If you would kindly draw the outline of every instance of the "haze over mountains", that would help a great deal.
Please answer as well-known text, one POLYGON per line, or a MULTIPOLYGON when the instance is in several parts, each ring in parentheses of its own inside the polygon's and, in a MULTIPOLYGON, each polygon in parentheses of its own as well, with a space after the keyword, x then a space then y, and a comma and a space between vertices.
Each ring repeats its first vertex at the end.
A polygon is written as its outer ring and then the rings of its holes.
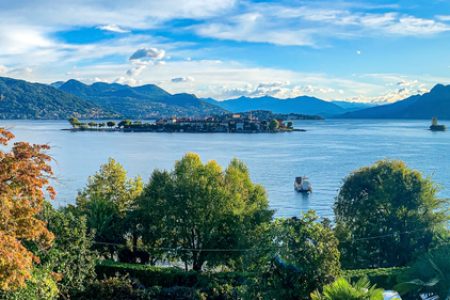
POLYGON ((231 112, 245 112, 257 110, 266 110, 281 114, 291 113, 344 118, 370 118, 429 119, 434 116, 443 119, 450 119, 450 87, 438 84, 428 93, 421 95, 416 95, 395 103, 370 107, 371 104, 340 101, 325 101, 314 97, 304 96, 287 99, 280 99, 268 96, 256 98, 244 97, 229 100, 219 101, 210 98, 206 99, 199 99, 195 95, 183 93, 179 94, 171 94, 157 86, 152 84, 135 87, 114 83, 99 82, 89 85, 73 79, 66 82, 61 81, 48 85, 23 81, 10 78, 0 77, 0 119, 65 119, 73 115, 83 119, 98 118, 115 118, 150 119, 173 116, 194 117, 206 116, 231 112))
POLYGON ((271 111, 274 113, 294 113, 315 115, 330 116, 341 114, 346 112, 347 110, 333 103, 318 99, 313 97, 303 96, 287 99, 280 99, 268 96, 255 98, 243 97, 235 99, 220 101, 216 101, 212 99, 208 99, 207 101, 232 112, 244 112, 256 110, 266 110, 271 111))
POLYGON ((380 119, 431 119, 433 116, 441 119, 450 119, 450 85, 438 84, 428 92, 422 95, 415 95, 394 103, 346 113, 339 117, 346 118, 380 119))

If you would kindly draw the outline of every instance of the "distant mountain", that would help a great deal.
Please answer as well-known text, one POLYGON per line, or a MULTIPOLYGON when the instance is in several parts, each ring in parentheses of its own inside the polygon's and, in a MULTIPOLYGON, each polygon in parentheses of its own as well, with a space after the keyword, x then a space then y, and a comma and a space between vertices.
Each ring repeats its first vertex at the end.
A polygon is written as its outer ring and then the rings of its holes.
POLYGON ((450 85, 445 86, 441 84, 438 84, 429 92, 422 95, 415 95, 400 101, 394 103, 346 113, 340 116, 343 118, 367 118, 390 119, 430 119, 434 116, 441 119, 450 119, 450 85))
POLYGON ((136 119, 144 119, 166 117, 175 115, 180 116, 204 116, 214 114, 220 114, 225 112, 225 110, 213 104, 205 102, 190 94, 171 94, 155 85, 149 84, 136 87, 132 87, 116 83, 111 83, 98 82, 91 85, 88 85, 73 79, 66 82, 58 88, 62 91, 72 94, 96 104, 102 107, 110 109, 123 115, 124 117, 136 119))
POLYGON ((369 108, 374 107, 380 105, 379 103, 369 103, 359 102, 339 101, 330 101, 333 103, 339 106, 348 112, 353 111, 369 108))
POLYGON ((235 99, 219 101, 209 98, 203 100, 217 105, 232 112, 242 112, 258 110, 267 110, 276 113, 286 114, 291 113, 313 115, 330 116, 345 113, 345 109, 333 103, 319 99, 314 97, 304 96, 286 99, 280 99, 268 96, 254 98, 246 97, 242 97, 235 99))
POLYGON ((117 115, 96 105, 83 100, 73 95, 62 92, 48 85, 28 82, 4 77, 0 77, 0 119, 65 119, 72 116, 80 118, 107 117, 113 117, 117 115))

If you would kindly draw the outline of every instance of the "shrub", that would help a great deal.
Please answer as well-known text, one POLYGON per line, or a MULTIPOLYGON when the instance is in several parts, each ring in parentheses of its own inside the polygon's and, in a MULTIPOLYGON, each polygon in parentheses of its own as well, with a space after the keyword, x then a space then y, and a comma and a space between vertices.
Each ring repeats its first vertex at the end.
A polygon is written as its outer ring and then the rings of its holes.
POLYGON ((251 273, 227 272, 216 273, 208 272, 185 271, 177 268, 159 267, 136 264, 118 263, 111 261, 102 261, 96 266, 97 278, 113 277, 117 274, 123 275, 127 275, 131 278, 136 280, 145 287, 159 286, 164 287, 183 286, 188 287, 207 288, 213 281, 219 285, 228 284, 235 286, 243 285, 249 277, 255 276, 251 273))
POLYGON ((377 286, 387 290, 393 289, 399 282, 398 277, 405 272, 408 268, 380 268, 376 269, 367 269, 349 270, 343 271, 343 277, 350 282, 356 282, 362 278, 367 278, 373 284, 377 285, 377 286))

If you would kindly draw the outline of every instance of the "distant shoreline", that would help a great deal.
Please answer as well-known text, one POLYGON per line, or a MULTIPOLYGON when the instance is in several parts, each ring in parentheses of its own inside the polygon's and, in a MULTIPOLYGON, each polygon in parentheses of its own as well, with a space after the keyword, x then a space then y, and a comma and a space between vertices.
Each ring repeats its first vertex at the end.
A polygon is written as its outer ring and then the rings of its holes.
POLYGON ((86 131, 95 132, 124 132, 128 133, 133 132, 139 132, 162 133, 216 133, 239 134, 261 134, 265 133, 272 134, 280 133, 301 132, 305 132, 308 130, 295 128, 291 129, 284 129, 273 131, 213 131, 199 131, 191 130, 193 131, 173 130, 158 130, 143 128, 65 128, 61 131, 82 132, 86 131))

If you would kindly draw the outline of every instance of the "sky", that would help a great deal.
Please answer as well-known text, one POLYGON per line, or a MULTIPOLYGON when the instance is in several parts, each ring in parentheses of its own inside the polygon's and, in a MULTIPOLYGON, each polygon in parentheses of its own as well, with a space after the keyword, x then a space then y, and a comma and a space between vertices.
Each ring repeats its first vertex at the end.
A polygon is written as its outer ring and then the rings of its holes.
POLYGON ((99 81, 114 82, 135 86, 150 83, 156 84, 172 93, 187 92, 202 97, 226 99, 242 96, 256 97, 266 95, 284 98, 308 95, 328 100, 341 100, 367 102, 392 102, 419 93, 424 93, 438 83, 450 84, 450 0, 365 0, 344 1, 301 0, 295 1, 179 0, 0 0, 0 76, 10 77, 45 83, 75 79, 88 83, 99 81))

